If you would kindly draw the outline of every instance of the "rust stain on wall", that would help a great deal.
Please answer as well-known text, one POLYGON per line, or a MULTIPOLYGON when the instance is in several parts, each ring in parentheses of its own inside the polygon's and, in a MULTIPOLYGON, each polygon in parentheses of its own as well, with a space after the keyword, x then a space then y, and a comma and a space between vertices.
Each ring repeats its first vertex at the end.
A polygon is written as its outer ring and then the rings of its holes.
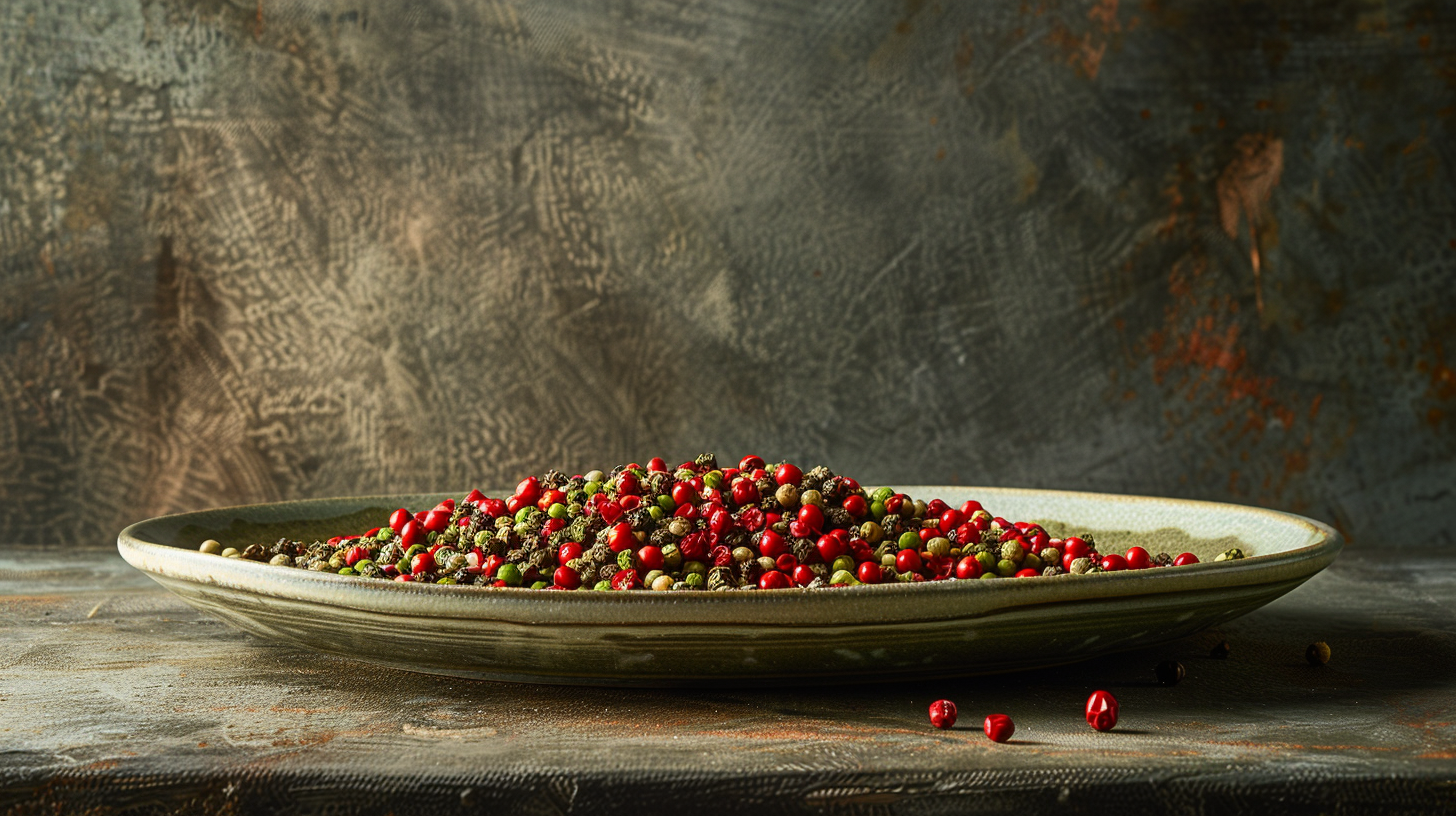
POLYGON ((1218 178, 1217 189, 1220 222, 1224 231, 1231 239, 1239 240, 1240 225, 1246 226, 1250 247, 1250 261, 1254 279, 1257 309, 1262 319, 1264 312, 1264 295, 1261 275, 1265 265, 1264 251, 1261 247, 1260 232, 1275 228, 1268 204, 1283 172, 1284 162, 1284 144, 1282 140, 1265 134, 1245 134, 1235 144, 1236 154, 1218 178))

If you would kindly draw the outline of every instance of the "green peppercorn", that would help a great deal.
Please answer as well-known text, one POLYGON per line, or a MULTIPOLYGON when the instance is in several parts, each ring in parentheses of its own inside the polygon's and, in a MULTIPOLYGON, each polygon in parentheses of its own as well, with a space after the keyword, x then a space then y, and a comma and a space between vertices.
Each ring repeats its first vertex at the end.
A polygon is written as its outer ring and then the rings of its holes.
POLYGON ((656 499, 657 506, 669 512, 674 511, 677 505, 671 496, 667 494, 659 494, 656 499))
POLYGON ((448 527, 440 534, 440 538, 448 542, 453 542, 459 537, 460 529, 458 526, 451 525, 453 526, 448 527))
POLYGON ((1000 559, 1010 561, 1015 564, 1019 564, 1025 559, 1025 551, 1019 543, 1014 540, 1002 542, 999 552, 1000 559))
POLYGON ((1044 568, 1044 562, 1039 558, 1037 554, 1027 552, 1024 556, 1023 562, 1019 565, 1020 569, 1032 569, 1041 572, 1044 568))
POLYGON ((718 489, 722 487, 724 483, 723 474, 721 470, 713 470, 703 475, 703 483, 707 488, 714 489, 718 489))
POLYGON ((549 582, 542 580, 538 580, 532 584, 530 588, 537 590, 544 589, 549 586, 549 582))
POLYGON ((884 539, 884 530, 876 521, 867 521, 860 525, 860 535, 866 542, 872 546, 879 544, 884 539))
POLYGON ((601 492, 602 486, 601 482, 598 480, 589 480, 584 484, 582 492, 588 496, 594 495, 601 492))
POLYGON ((854 559, 848 555, 841 555, 836 558, 830 566, 831 573, 836 573, 840 571, 848 571, 852 573, 856 566, 854 559))
POLYGON ((836 586, 852 586, 860 584, 852 571, 847 569, 837 569, 830 578, 830 584, 836 586))
POLYGON ((1215 561, 1217 562, 1242 559, 1246 557, 1242 549, 1238 547, 1234 547, 1227 550, 1215 557, 1215 561))
POLYGON ((775 559, 767 556, 762 556, 757 559, 758 565, 765 571, 775 570, 777 567, 775 559))
POLYGON ((217 540, 209 539, 202 542, 198 550, 205 554, 220 554, 223 550, 222 545, 217 540))
POLYGON ((912 506, 908 502, 902 505, 901 515, 905 518, 905 507, 911 506, 911 512, 908 518, 923 518, 928 508, 928 504, 925 501, 916 499, 912 506))
POLYGON ((872 501, 882 503, 894 495, 894 490, 889 487, 879 487, 871 495, 872 501))
POLYGON ((1009 559, 1001 559, 996 566, 996 572, 1003 577, 1012 577, 1018 570, 1018 565, 1013 561, 1009 559))
POLYGON ((389 541, 395 534, 393 530, 388 527, 384 527, 377 532, 375 536, 376 541, 382 542, 389 541))
POLYGON ((329 563, 330 567, 336 570, 346 567, 347 565, 342 552, 336 552, 329 557, 329 563))
POLYGON ((526 522, 530 517, 532 513, 536 508, 528 506, 526 507, 521 507, 514 516, 515 523, 520 524, 526 522))
POLYGON ((619 569, 624 570, 634 569, 637 567, 635 553, 630 549, 625 549, 617 554, 616 561, 619 569))
POLYGON ((593 587, 593 591, 611 591, 612 587, 609 580, 599 580, 593 587))
POLYGON ((681 571, 687 574, 702 574, 706 575, 709 569, 706 563, 699 561, 689 561, 681 564, 681 571))
POLYGON ((443 568, 447 565, 451 557, 459 554, 458 551, 450 547, 442 547, 435 552, 433 559, 436 566, 443 568))
POLYGON ((907 549, 919 550, 922 542, 918 534, 911 531, 907 531, 898 538, 898 548, 902 550, 907 549))
POLYGON ((1306 659, 1311 665, 1320 666, 1327 664, 1331 656, 1331 650, 1327 643, 1321 641, 1310 644, 1307 648, 1306 653, 1306 659))
POLYGON ((819 507, 822 509, 826 506, 822 495, 818 490, 811 489, 800 492, 799 501, 800 506, 807 505, 819 507))
POLYGON ((786 510, 792 510, 798 506, 800 502, 800 496, 798 488, 791 484, 785 484, 779 486, 775 492, 774 497, 779 504, 786 510))
POLYGON ((998 559, 989 552, 983 551, 975 555, 977 562, 981 565, 983 575, 993 572, 997 567, 998 559))
POLYGON ((436 582, 436 584, 443 585, 447 585, 456 584, 457 582, 454 578, 449 576, 439 578, 436 582))
POLYGON ((549 518, 558 519, 564 519, 568 516, 568 512, 566 506, 558 501, 550 505, 547 510, 547 514, 549 518))
POLYGON ((497 579, 503 581, 509 586, 519 586, 522 581, 522 574, 520 568, 514 564, 507 563, 500 566, 497 572, 497 579))
POLYGON ((875 520, 879 521, 884 519, 888 513, 887 509, 883 502, 875 501, 870 504, 870 511, 875 520))
POLYGON ((706 585, 706 579, 704 573, 696 572, 689 572, 684 578, 684 582, 690 587, 695 589, 702 588, 706 585))
POLYGON ((886 553, 881 556, 879 562, 882 568, 895 566, 896 560, 896 556, 890 553, 886 553))
POLYGON ((643 585, 649 587, 659 578, 666 577, 671 581, 671 576, 662 570, 650 570, 642 578, 643 585))
POLYGON ((648 513, 654 521, 659 521, 667 516, 667 512, 660 507, 655 505, 653 505, 648 508, 648 513))
POLYGON ((356 575, 355 570, 350 567, 346 566, 337 570, 337 574, 347 576, 351 576, 356 575))
POLYGON ((605 474, 600 470, 591 470, 584 474, 583 478, 587 484, 596 483, 599 485, 605 480, 605 474))
POLYGON ((395 563, 396 571, 400 574, 410 574, 411 571, 410 558, 402 558, 395 563))
POLYGON ((981 580, 988 580, 997 579, 1000 577, 993 571, 987 571, 982 573, 980 577, 981 580))
MULTIPOLYGON (((448 572, 455 572, 469 565, 465 554, 455 553, 448 558, 442 568, 448 572)), ((437 564, 438 562, 438 554, 437 556, 437 564)))
POLYGON ((950 539, 943 537, 935 537, 926 542, 926 548, 932 555, 943 558, 948 557, 952 549, 950 539))
POLYGON ((477 547, 485 547, 492 538, 492 532, 485 530, 483 530, 476 533, 474 537, 474 542, 477 547))

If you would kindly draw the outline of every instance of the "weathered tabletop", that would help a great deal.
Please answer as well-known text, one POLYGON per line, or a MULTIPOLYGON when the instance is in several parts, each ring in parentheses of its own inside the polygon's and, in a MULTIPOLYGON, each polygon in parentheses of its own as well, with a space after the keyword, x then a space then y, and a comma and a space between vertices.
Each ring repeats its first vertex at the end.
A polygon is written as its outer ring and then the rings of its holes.
POLYGON ((0 557, 0 812, 530 812, 608 812, 690 808, 704 812, 1119 812, 1426 813, 1456 810, 1456 554, 1346 550, 1335 566, 1286 598, 1222 629, 1166 646, 1056 670, 1000 677, 886 686, 702 693, 537 687, 433 678, 299 651, 238 633, 178 602, 110 552, 9 549, 0 557), (1080 715, 1088 691, 1110 689, 1122 703, 1122 720, 1114 733, 1093 733, 1080 715), (962 723, 947 733, 929 727, 925 708, 939 696, 959 703, 962 723), (984 715, 1009 713, 1018 725, 1012 744, 992 745, 978 729, 984 715), (1172 689, 1153 683, 1152 666, 1169 657, 1185 662, 1188 678, 1172 689), (1307 644, 1320 638, 1334 649, 1330 665, 1312 668, 1302 657, 1307 644), (1207 657, 1220 637, 1233 646, 1226 661, 1207 657))

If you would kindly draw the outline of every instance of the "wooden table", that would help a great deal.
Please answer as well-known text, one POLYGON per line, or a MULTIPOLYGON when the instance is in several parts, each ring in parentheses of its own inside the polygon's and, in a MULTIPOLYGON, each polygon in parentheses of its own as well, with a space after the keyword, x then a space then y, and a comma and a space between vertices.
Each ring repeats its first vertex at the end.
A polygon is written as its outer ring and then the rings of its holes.
POLYGON ((245 636, 183 605, 108 550, 0 549, 0 813, 419 812, 572 813, 671 811, 701 813, 848 812, 1183 813, 1431 813, 1456 810, 1456 552, 1347 550, 1330 570, 1256 614, 1181 642, 1061 669, 999 677, 862 687, 693 692, 519 686, 428 677, 310 653, 245 636), (1112 733, 1093 733, 1081 718, 1084 698, 1094 688, 1110 689, 1121 702, 1122 720, 1112 733), (991 744, 979 731, 982 717, 997 711, 1014 717, 1018 731, 1009 745, 991 744), (940 696, 959 703, 962 723, 946 733, 929 727, 926 706, 940 696), (1152 666, 1170 657, 1186 664, 1188 678, 1171 689, 1155 685, 1152 666), (1308 666, 1304 647, 1315 639, 1329 642, 1334 657, 1326 667, 1308 666), (1225 661, 1207 656, 1221 638, 1233 647, 1225 661))

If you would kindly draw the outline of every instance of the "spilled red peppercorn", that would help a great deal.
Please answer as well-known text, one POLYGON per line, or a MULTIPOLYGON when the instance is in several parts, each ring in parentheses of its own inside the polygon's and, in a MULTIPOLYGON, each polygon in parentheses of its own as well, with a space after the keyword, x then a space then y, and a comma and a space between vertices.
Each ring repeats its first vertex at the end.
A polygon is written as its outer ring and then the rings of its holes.
POLYGON ((1103 690, 1093 691, 1086 703, 1085 713, 1088 724, 1097 731, 1109 731, 1117 724, 1119 707, 1115 698, 1109 693, 1103 690))
POLYGON ((987 737, 994 742, 1003 743, 1009 741, 1015 731, 1015 725, 1009 716, 1002 714, 991 714, 986 717, 983 724, 983 730, 987 737))
POLYGON ((929 709, 929 718, 932 725, 939 729, 948 729, 954 726, 957 718, 957 707, 951 700, 940 699, 930 704, 929 709))

